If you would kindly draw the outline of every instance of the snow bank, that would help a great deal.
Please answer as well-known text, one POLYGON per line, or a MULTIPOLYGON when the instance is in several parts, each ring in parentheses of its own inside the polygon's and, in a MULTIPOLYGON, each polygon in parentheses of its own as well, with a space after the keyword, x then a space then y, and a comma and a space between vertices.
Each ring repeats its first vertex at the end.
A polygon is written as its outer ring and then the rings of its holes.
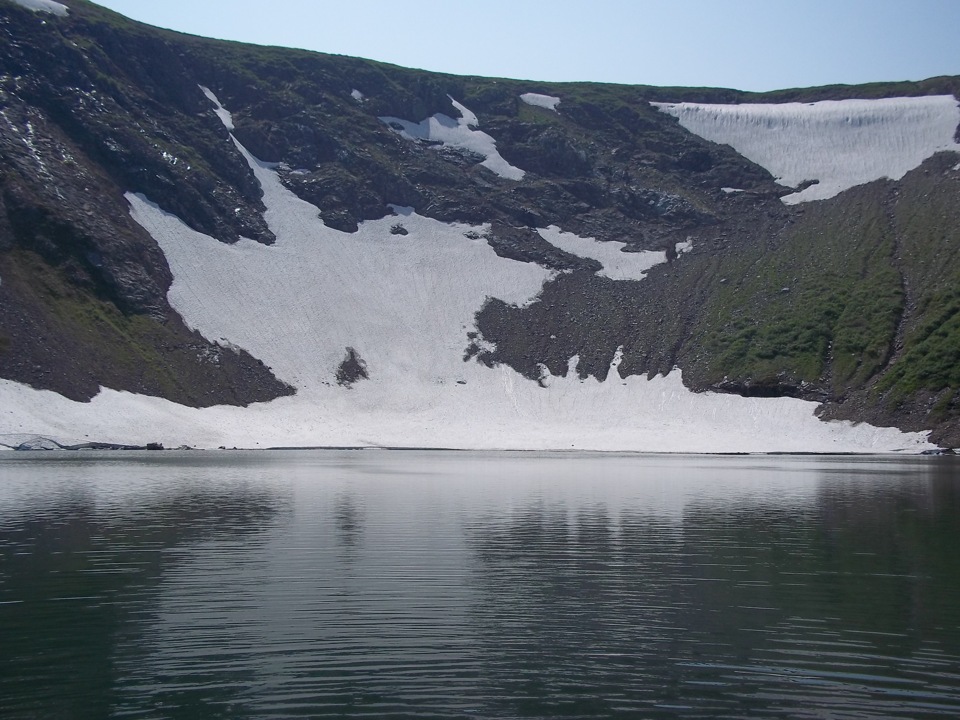
POLYGON ((0 379, 0 398, 15 416, 14 426, 31 428, 49 437, 71 436, 79 429, 100 440, 139 445, 156 439, 171 447, 184 444, 202 447, 260 447, 300 445, 422 447, 454 447, 484 449, 576 449, 663 452, 916 452, 932 448, 920 433, 907 433, 861 424, 819 422, 813 414, 815 404, 786 398, 773 399, 745 398, 714 393, 695 394, 683 387, 679 371, 649 380, 634 376, 622 380, 615 370, 604 384, 592 379, 579 381, 574 373, 554 379, 545 389, 505 368, 487 370, 470 363, 460 375, 468 384, 434 387, 414 381, 392 388, 373 377, 351 389, 335 388, 242 408, 222 407, 196 410, 157 399, 104 389, 90 404, 74 403, 61 396, 0 379), (385 400, 389 406, 377 406, 377 399, 385 400))
MULTIPOLYGON (((924 435, 846 423, 823 423, 813 415, 815 404, 787 398, 767 399, 692 393, 683 387, 679 370, 665 377, 619 377, 619 353, 607 381, 580 380, 573 370, 541 387, 506 367, 489 368, 463 358, 476 313, 490 296, 521 304, 536 296, 553 273, 541 267, 498 257, 478 235, 487 228, 436 222, 408 208, 396 208, 396 216, 363 223, 355 234, 340 233, 319 221, 317 209, 286 190, 269 164, 258 161, 238 145, 262 186, 266 221, 278 240, 270 247, 246 239, 230 246, 198 233, 142 196, 128 195, 132 217, 154 237, 165 254, 174 277, 168 299, 188 324, 213 341, 245 348, 298 389, 296 395, 242 408, 222 406, 196 410, 159 399, 105 389, 87 404, 0 379, 0 433, 34 433, 53 438, 83 437, 116 443, 243 447, 318 445, 728 452, 773 451, 861 452, 929 449, 924 435), (335 372, 351 346, 366 363, 370 376, 348 388, 337 385, 335 372), (409 233, 400 237, 389 230, 399 222, 409 233)), ((548 228, 546 235, 566 244, 571 238, 548 228)))
POLYGON ((594 259, 600 262, 604 267, 597 274, 616 280, 639 280, 645 277, 647 271, 655 265, 666 262, 666 252, 660 251, 622 252, 626 244, 613 241, 607 242, 599 242, 592 238, 583 238, 571 233, 565 233, 555 226, 537 230, 542 237, 556 247, 579 257, 594 259))
POLYGON ((417 123, 390 116, 385 116, 378 118, 403 137, 409 140, 421 140, 435 142, 445 146, 462 149, 483 156, 484 160, 480 164, 502 177, 514 180, 521 180, 526 172, 510 164, 497 152, 495 139, 479 130, 472 129, 480 125, 476 115, 464 106, 451 98, 451 103, 461 114, 459 121, 443 114, 438 114, 417 123))
POLYGON ((556 112, 561 99, 558 97, 534 93, 525 93, 520 95, 520 99, 525 103, 529 105, 545 108, 556 112))
POLYGON ((68 8, 64 4, 50 0, 13 0, 16 4, 29 9, 35 12, 44 12, 63 17, 67 16, 68 12, 68 8))
POLYGON ((830 198, 851 187, 883 178, 897 180, 937 152, 947 150, 960 152, 960 145, 953 140, 960 120, 960 108, 953 95, 872 100, 849 100, 808 103, 727 105, 686 103, 651 103, 662 111, 678 118, 683 127, 711 141, 730 145, 744 156, 768 170, 781 185, 796 187, 805 180, 818 180, 817 184, 782 199, 787 204, 830 198))

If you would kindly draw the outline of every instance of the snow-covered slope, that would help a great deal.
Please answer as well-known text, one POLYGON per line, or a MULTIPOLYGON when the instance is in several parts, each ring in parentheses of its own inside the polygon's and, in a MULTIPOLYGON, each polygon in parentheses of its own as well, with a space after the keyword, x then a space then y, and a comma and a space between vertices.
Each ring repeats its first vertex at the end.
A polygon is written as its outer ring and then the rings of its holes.
MULTIPOLYGON (((618 376, 619 353, 610 360, 613 370, 605 382, 577 378, 575 356, 565 377, 542 377, 542 387, 506 367, 489 368, 463 357, 476 312, 490 296, 521 304, 535 297, 552 272, 538 266, 498 257, 479 236, 486 228, 443 223, 418 215, 413 208, 395 208, 396 215, 364 224, 352 235, 324 226, 315 208, 286 190, 269 164, 259 162, 237 143, 262 187, 267 223, 278 239, 272 247, 246 240, 230 246, 196 232, 142 196, 128 195, 133 217, 158 241, 174 275, 169 300, 190 326, 226 347, 240 346, 270 365, 279 377, 297 387, 296 395, 248 407, 187 408, 159 399, 104 389, 90 404, 74 403, 59 395, 0 380, 0 428, 1 432, 131 443, 159 440, 170 446, 372 445, 489 448, 533 448, 720 452, 743 451, 918 451, 929 447, 922 435, 845 423, 823 423, 814 417, 815 404, 787 398, 763 399, 689 392, 682 384, 679 371, 652 379, 618 376), (366 365, 369 376, 349 386, 338 384, 337 371, 351 347, 366 365), (408 234, 390 233, 399 222, 408 234)), ((554 228, 541 231, 545 239, 572 248, 572 239, 554 228)), ((209 90, 205 90, 221 120, 229 124, 229 115, 209 90)), ((577 239, 581 253, 596 242, 577 239)))
POLYGON ((882 178, 898 179, 938 151, 960 151, 960 145, 954 139, 960 120, 960 108, 953 95, 875 100, 846 100, 809 103, 722 105, 689 103, 652 103, 659 109, 676 117, 685 128, 711 141, 730 145, 743 155, 771 172, 780 184, 795 188, 806 180, 819 181, 802 191, 782 198, 788 204, 830 198, 851 187, 882 178))
POLYGON ((67 16, 68 12, 67 6, 53 0, 14 0, 15 3, 36 12, 44 12, 49 13, 63 17, 67 16))

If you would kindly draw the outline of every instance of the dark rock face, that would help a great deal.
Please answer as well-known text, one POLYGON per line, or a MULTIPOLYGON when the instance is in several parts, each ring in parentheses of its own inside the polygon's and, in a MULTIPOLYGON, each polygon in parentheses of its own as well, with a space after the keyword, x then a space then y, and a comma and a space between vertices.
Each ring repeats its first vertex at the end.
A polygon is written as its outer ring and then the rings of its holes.
POLYGON ((0 12, 0 38, 6 50, 0 58, 0 151, 4 160, 0 175, 0 376, 87 401, 103 386, 160 396, 188 405, 247 404, 294 392, 248 353, 226 352, 187 329, 165 299, 172 278, 163 254, 148 234, 131 219, 124 191, 141 192, 200 231, 232 243, 242 235, 265 242, 274 241, 262 217, 259 185, 185 68, 176 47, 152 31, 132 33, 96 18, 106 11, 82 6, 65 18, 55 18, 5 3, 0 12))
POLYGON ((642 300, 641 281, 616 281, 597 276, 587 269, 559 275, 554 282, 548 284, 536 302, 524 308, 518 308, 492 298, 477 315, 477 327, 482 337, 495 344, 495 350, 479 351, 477 359, 487 365, 502 363, 509 365, 531 380, 539 380, 542 365, 554 376, 566 376, 569 358, 579 355, 579 363, 576 369, 579 377, 593 376, 600 380, 606 380, 610 363, 618 346, 635 342, 640 332, 642 300))
POLYGON ((345 387, 349 387, 362 379, 369 379, 369 373, 366 364, 354 348, 347 346, 345 358, 338 367, 336 373, 336 378, 338 385, 345 387))
MULTIPOLYGON (((578 355, 577 374, 605 379, 615 348, 622 347, 621 374, 664 373, 682 367, 686 384, 692 388, 757 397, 794 397, 821 402, 821 418, 865 421, 910 430, 934 429, 933 440, 948 446, 958 444, 957 390, 960 385, 952 327, 960 321, 956 289, 960 280, 957 265, 942 260, 950 255, 946 244, 960 242, 956 198, 960 197, 960 173, 953 171, 956 155, 936 156, 895 184, 885 180, 856 188, 812 208, 769 208, 761 215, 729 216, 728 224, 707 235, 692 235, 693 249, 677 261, 653 268, 642 282, 613 281, 588 274, 564 274, 546 286, 537 301, 521 308, 492 300, 476 315, 480 334, 468 355, 488 364, 505 363, 534 380, 543 366, 553 374, 565 374, 568 359, 578 355), (481 339, 493 344, 495 350, 481 351, 481 339)), ((734 203, 756 203, 756 199, 736 197, 734 203)))
POLYGON ((597 261, 587 258, 581 258, 559 249, 545 240, 534 229, 527 227, 517 227, 498 222, 494 222, 489 233, 483 236, 499 256, 524 262, 533 262, 548 268, 559 270, 572 270, 579 269, 596 271, 603 266, 597 261))
MULTIPOLYGON (((578 375, 604 379, 618 347, 623 375, 663 373, 680 366, 689 387, 750 395, 799 397, 823 402, 822 415, 934 431, 942 443, 960 442, 960 360, 951 355, 960 344, 960 235, 960 178, 954 153, 936 157, 898 183, 875 183, 818 203, 786 208, 778 198, 791 191, 729 147, 706 142, 651 106, 650 101, 763 102, 958 93, 960 79, 787 91, 758 96, 728 90, 627 87, 577 83, 548 85, 432 74, 348 58, 203 40, 146 27, 91 4, 76 2, 65 19, 0 2, 0 376, 86 401, 102 386, 156 395, 189 405, 248 404, 293 392, 246 352, 227 350, 188 330, 166 300, 172 277, 160 248, 130 217, 124 192, 139 192, 198 231, 230 244, 244 237, 271 244, 258 182, 199 86, 209 87, 233 116, 235 138, 259 159, 275 163, 285 187, 317 207, 324 224, 347 233, 404 205, 436 220, 488 226, 475 232, 501 256, 558 271, 535 301, 522 309, 491 299, 477 314, 464 359, 510 366, 535 382, 545 372, 564 374, 576 354, 578 375), (401 137, 378 118, 390 116, 417 122, 438 113, 455 116, 451 98, 473 111, 505 160, 527 172, 521 181, 500 177, 481 165, 477 153, 401 137), (599 277, 600 263, 568 254, 545 241, 535 229, 552 225, 582 236, 625 243, 627 251, 663 250, 670 262, 653 269, 641 283, 599 277), (558 111, 526 105, 518 97, 529 90, 562 97, 558 111), (675 245, 690 240, 694 249, 678 257, 675 245)), ((346 387, 369 375, 359 353, 348 347, 336 379, 346 387)), ((407 234, 399 220, 390 232, 407 234)))

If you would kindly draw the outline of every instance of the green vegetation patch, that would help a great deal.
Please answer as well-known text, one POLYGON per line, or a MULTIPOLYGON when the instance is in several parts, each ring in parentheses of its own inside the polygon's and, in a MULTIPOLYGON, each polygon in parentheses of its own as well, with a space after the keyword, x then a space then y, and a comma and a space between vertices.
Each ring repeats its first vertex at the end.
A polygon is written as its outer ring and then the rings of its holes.
POLYGON ((892 399, 896 400, 919 390, 939 391, 949 387, 954 393, 960 386, 960 288, 960 277, 956 277, 956 288, 938 292, 928 299, 922 323, 906 338, 907 349, 877 386, 879 391, 893 390, 892 399))
POLYGON ((960 179, 951 168, 956 164, 957 154, 945 153, 936 157, 904 178, 894 214, 894 219, 901 243, 901 262, 906 280, 911 290, 914 307, 905 324, 902 352, 877 387, 895 404, 920 391, 943 393, 938 404, 945 409, 960 386, 960 204, 957 199, 960 188, 960 179))
POLYGON ((722 255, 711 268, 715 285, 700 318, 698 335, 706 356, 708 380, 768 381, 779 376, 790 381, 829 385, 837 392, 861 385, 880 371, 890 356, 904 302, 899 275, 893 264, 894 242, 881 201, 881 183, 823 204, 823 212, 806 215, 769 246, 750 248, 722 255))

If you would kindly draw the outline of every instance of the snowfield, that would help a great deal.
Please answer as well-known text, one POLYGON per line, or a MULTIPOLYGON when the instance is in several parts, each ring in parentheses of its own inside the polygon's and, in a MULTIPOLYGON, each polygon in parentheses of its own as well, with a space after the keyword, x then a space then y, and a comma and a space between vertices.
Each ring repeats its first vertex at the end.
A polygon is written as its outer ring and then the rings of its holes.
POLYGON ((214 104, 216 114, 228 131, 232 132, 235 128, 233 123, 232 114, 223 107, 216 96, 209 88, 202 86, 198 86, 206 97, 214 104))
MULTIPOLYGON (((812 402, 692 393, 683 387, 680 371, 651 379, 619 376, 619 351, 611 360, 612 371, 605 382, 577 379, 575 356, 565 377, 544 377, 544 388, 504 366, 491 368, 463 359, 476 313, 491 296, 512 303, 530 302, 553 273, 541 267, 498 257, 485 241, 475 238, 487 228, 437 222, 399 206, 392 217, 363 223, 353 235, 325 227, 316 208, 285 189, 271 165, 257 160, 235 141, 262 186, 266 221, 278 239, 272 247, 245 240, 229 246, 195 231, 142 196, 128 194, 132 217, 158 241, 175 276, 168 298, 187 323, 213 342, 245 348, 298 390, 295 395, 243 408, 223 406, 197 410, 156 398, 105 389, 89 403, 75 403, 59 395, 0 379, 0 435, 36 433, 66 442, 100 441, 135 444, 158 441, 169 447, 371 446, 618 450, 680 452, 916 452, 932 448, 924 434, 816 419, 812 402), (349 349, 353 347, 368 367, 369 378, 346 388, 336 383, 336 371, 349 349), (389 230, 399 222, 409 233, 400 237, 389 230)), ((622 276, 640 277, 645 259, 549 228, 540 232, 552 243, 600 256, 606 271, 616 264, 603 253, 616 252, 625 263, 640 263, 622 276)), ((230 119, 215 97, 209 98, 225 124, 230 119)))
POLYGON ((849 188, 883 178, 897 180, 938 151, 960 151, 960 145, 953 140, 960 121, 960 108, 953 95, 866 100, 857 99, 808 103, 726 105, 687 103, 651 103, 659 109, 678 118, 683 127, 710 141, 730 145, 742 155, 768 170, 780 184, 793 188, 808 180, 817 180, 817 184, 782 198, 784 203, 790 204, 830 198, 849 188))
POLYGON ((495 138, 474 128, 479 126, 479 121, 474 113, 458 102, 450 98, 452 104, 459 112, 461 116, 458 121, 444 114, 438 114, 417 123, 390 116, 384 116, 379 119, 404 138, 412 141, 421 140, 439 143, 440 145, 472 152, 484 157, 480 164, 500 176, 512 180, 521 180, 526 172, 512 165, 497 152, 495 138))
POLYGON ((59 16, 64 17, 68 15, 68 9, 66 5, 52 0, 14 0, 15 3, 30 10, 49 13, 59 16))
POLYGON ((559 97, 535 93, 525 93, 520 95, 520 99, 528 105, 540 107, 556 112, 560 101, 559 97))
POLYGON ((650 268, 667 261, 666 252, 659 251, 623 252, 626 243, 610 242, 599 242, 592 238, 583 238, 571 233, 564 233, 555 225, 538 231, 541 236, 557 248, 578 256, 599 261, 604 266, 597 274, 616 280, 641 280, 650 268))

